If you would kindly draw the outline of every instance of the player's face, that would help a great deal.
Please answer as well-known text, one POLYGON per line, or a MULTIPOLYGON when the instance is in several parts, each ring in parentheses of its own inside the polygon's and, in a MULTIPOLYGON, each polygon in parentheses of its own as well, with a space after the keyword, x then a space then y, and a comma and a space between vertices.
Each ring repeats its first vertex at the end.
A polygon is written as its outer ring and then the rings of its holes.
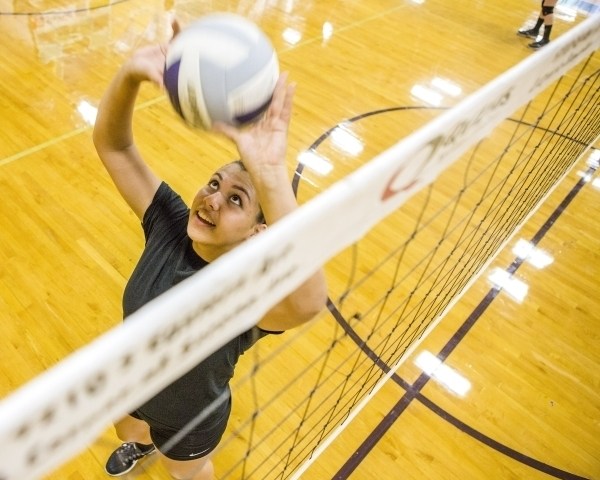
POLYGON ((259 208, 257 194, 251 182, 249 174, 237 164, 228 164, 223 167, 213 174, 206 185, 197 193, 192 203, 188 223, 187 232, 193 242, 195 251, 207 261, 211 261, 230 250, 251 236, 263 229, 266 225, 257 223, 259 208))

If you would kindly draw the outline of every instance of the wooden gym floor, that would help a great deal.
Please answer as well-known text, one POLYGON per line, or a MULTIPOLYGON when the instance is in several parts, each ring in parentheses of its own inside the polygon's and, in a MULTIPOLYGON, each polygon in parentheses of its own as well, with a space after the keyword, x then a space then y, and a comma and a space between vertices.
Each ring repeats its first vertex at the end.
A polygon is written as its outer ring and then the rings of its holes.
MULTIPOLYGON (((52 1, 0 0, 1 61, 0 134, 0 329, 2 344, 0 395, 6 395, 121 321, 120 295, 143 243, 137 221, 124 205, 94 154, 89 116, 117 68, 137 45, 166 39, 169 13, 175 12, 184 24, 203 13, 220 10, 237 11, 257 21, 275 42, 282 66, 298 84, 290 143, 290 160, 342 120, 379 109, 422 104, 410 94, 412 86, 440 75, 463 88, 459 97, 445 101, 448 108, 532 53, 514 32, 538 13, 539 1, 395 0, 343 1, 326 0, 200 1, 52 1)), ((445 363, 469 379, 472 389, 462 398, 423 378, 411 356, 396 373, 402 382, 389 382, 305 475, 307 479, 346 478, 383 480, 408 479, 521 479, 576 478, 600 479, 600 304, 597 294, 600 275, 600 245, 599 189, 587 182, 544 235, 539 247, 552 255, 555 261, 542 271, 523 264, 518 276, 529 284, 529 294, 521 304, 502 293, 483 308, 476 308, 491 290, 484 274, 413 354, 448 352, 445 363)), ((188 199, 214 168, 235 155, 229 144, 210 135, 191 133, 176 119, 163 94, 149 86, 143 89, 136 117, 136 138, 155 169, 188 199)), ((99 441, 46 478, 55 480, 102 479, 105 458, 118 442, 109 428, 99 441)), ((517 235, 528 240, 540 230, 579 180, 578 171, 586 168, 582 160, 517 235)), ((430 119, 432 115, 404 115, 393 138, 371 131, 362 139, 373 156, 430 119)), ((571 1, 571 14, 556 19, 553 39, 586 17, 583 8, 598 11, 598 2, 571 1)), ((340 164, 315 190, 323 189, 357 166, 340 164)), ((507 267, 513 260, 512 241, 490 267, 507 267)), ((137 471, 141 480, 166 478, 158 467, 137 471)), ((344 281, 328 270, 331 291, 340 292, 344 281)))

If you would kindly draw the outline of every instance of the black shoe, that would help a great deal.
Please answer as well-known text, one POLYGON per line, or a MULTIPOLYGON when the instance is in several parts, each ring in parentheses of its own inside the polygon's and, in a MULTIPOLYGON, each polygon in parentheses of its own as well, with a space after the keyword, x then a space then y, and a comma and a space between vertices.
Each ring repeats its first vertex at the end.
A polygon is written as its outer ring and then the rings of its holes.
POLYGON ((534 30, 535 29, 531 29, 523 30, 525 29, 521 29, 517 31, 517 35, 524 37, 530 38, 534 38, 534 39, 538 36, 539 32, 534 30))
POLYGON ((118 476, 123 475, 131 471, 140 459, 154 452, 156 447, 152 444, 146 445, 140 443, 130 442, 128 443, 124 443, 111 454, 107 461, 105 468, 106 472, 112 476, 118 476))
POLYGON ((533 49, 538 49, 548 44, 550 41, 547 39, 542 38, 541 40, 531 43, 528 46, 533 49))

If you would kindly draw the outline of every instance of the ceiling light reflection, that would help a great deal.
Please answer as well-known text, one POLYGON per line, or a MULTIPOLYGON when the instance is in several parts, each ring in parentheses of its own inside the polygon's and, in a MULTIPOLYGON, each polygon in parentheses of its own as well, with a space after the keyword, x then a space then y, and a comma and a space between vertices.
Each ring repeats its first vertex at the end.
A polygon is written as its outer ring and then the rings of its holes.
POLYGON ((98 109, 85 100, 81 100, 77 107, 77 110, 86 123, 92 126, 95 124, 97 113, 98 109))
POLYGON ((462 92, 461 87, 455 83, 449 80, 438 77, 434 77, 431 83, 432 86, 444 93, 451 96, 455 97, 459 96, 462 92))
POLYGON ((285 7, 285 12, 289 14, 290 13, 293 11, 295 4, 295 0, 287 0, 285 7))
POLYGON ((295 29, 289 27, 284 30, 284 31, 282 35, 285 41, 291 45, 295 45, 301 40, 302 36, 301 32, 295 29))
POLYGON ((592 151, 589 156, 586 163, 589 168, 593 168, 596 169, 600 168, 600 149, 597 149, 592 151))
POLYGON ((433 106, 440 106, 443 98, 441 94, 429 88, 419 84, 413 86, 411 90, 411 94, 420 100, 433 106))
POLYGON ((353 156, 356 156, 362 152, 364 148, 363 142, 358 138, 346 127, 342 126, 338 126, 331 132, 331 140, 333 144, 346 153, 353 156))
POLYGON ((577 174, 578 176, 582 178, 582 179, 585 183, 589 183, 592 179, 593 176, 591 172, 578 171, 577 174))
POLYGON ((496 268, 489 274, 488 278, 495 288, 502 289, 513 298, 520 303, 524 300, 528 292, 528 285, 520 280, 514 277, 508 272, 500 268, 496 268))
POLYGON ((457 84, 450 80, 435 76, 429 83, 429 86, 418 84, 414 85, 410 93, 417 98, 433 106, 440 106, 445 96, 457 97, 462 94, 462 88, 457 84))
POLYGON ((322 175, 327 175, 334 168, 330 161, 311 149, 300 153, 298 156, 298 161, 302 164, 316 172, 322 175))
POLYGON ((578 9, 562 5, 557 5, 555 9, 555 17, 567 22, 571 22, 571 23, 575 21, 577 17, 577 10, 578 9))
POLYGON ((512 250, 515 255, 522 260, 526 261, 535 267, 541 269, 553 263, 553 257, 541 249, 534 246, 532 243, 522 239, 519 239, 512 250))
POLYGON ((438 382, 443 386, 452 392, 460 396, 465 396, 471 387, 471 383, 466 378, 450 367, 446 365, 438 358, 429 351, 422 351, 415 360, 415 364, 425 373, 438 382))
POLYGON ((324 41, 327 41, 332 37, 333 33, 333 25, 329 22, 328 21, 323 24, 322 29, 322 36, 324 41))

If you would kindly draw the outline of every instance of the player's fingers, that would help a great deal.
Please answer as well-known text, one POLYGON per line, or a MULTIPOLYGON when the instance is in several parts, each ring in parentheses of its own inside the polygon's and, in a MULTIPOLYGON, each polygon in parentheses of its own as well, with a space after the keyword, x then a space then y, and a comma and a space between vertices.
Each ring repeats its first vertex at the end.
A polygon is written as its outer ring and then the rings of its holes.
POLYGON ((173 18, 171 22, 172 30, 173 30, 172 39, 174 39, 181 31, 181 27, 179 21, 175 18, 173 18))
POLYGON ((285 93, 284 103, 282 107, 280 117, 287 122, 289 122, 291 115, 293 102, 293 98, 295 93, 296 88, 296 84, 292 83, 287 86, 285 93))
POLYGON ((288 72, 282 72, 279 77, 275 87, 272 100, 268 110, 268 115, 274 117, 278 117, 281 113, 281 111, 285 103, 286 93, 286 85, 288 76, 288 72))

